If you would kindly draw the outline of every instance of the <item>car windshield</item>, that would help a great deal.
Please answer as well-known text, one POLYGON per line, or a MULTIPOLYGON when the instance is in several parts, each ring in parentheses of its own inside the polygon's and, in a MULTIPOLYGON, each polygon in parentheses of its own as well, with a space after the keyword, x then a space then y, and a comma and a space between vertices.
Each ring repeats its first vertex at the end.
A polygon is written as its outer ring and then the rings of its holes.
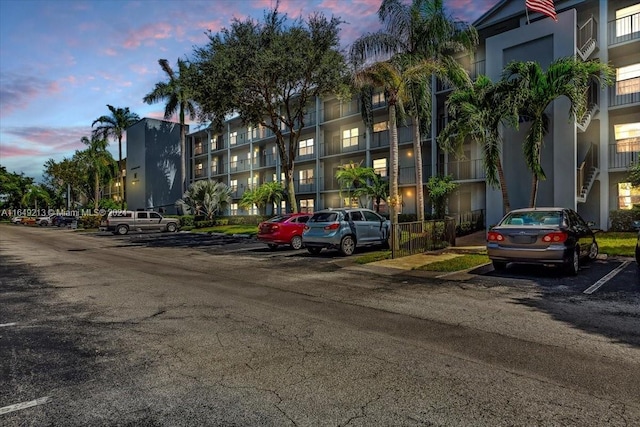
POLYGON ((278 215, 268 220, 267 222, 274 223, 280 223, 285 221, 290 218, 290 215, 278 215))
POLYGON ((513 212, 504 219, 501 225, 533 226, 542 225, 560 225, 562 213, 559 211, 539 211, 527 211, 513 212))
POLYGON ((311 222, 333 222, 337 221, 338 216, 337 212, 320 212, 315 214, 314 214, 312 218, 308 221, 311 222))

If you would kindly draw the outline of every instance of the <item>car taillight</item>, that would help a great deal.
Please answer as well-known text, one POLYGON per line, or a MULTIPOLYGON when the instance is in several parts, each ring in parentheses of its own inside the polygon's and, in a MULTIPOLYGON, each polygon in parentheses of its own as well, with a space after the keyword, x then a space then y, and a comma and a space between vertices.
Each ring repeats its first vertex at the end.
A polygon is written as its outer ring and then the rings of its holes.
POLYGON ((279 229, 279 226, 277 225, 271 225, 271 230, 275 230, 279 229))
POLYGON ((333 223, 324 227, 324 230, 328 231, 332 230, 335 230, 339 228, 339 223, 333 223))
POLYGON ((568 239, 568 234, 564 232, 553 232, 545 235, 542 239, 543 242, 548 242, 559 243, 564 242, 568 239))
POLYGON ((488 234, 487 239, 489 241, 500 241, 498 242, 504 241, 504 236, 498 232, 492 231, 491 230, 488 234))
POLYGON ((307 231, 311 228, 307 225, 304 226, 304 231, 307 231))

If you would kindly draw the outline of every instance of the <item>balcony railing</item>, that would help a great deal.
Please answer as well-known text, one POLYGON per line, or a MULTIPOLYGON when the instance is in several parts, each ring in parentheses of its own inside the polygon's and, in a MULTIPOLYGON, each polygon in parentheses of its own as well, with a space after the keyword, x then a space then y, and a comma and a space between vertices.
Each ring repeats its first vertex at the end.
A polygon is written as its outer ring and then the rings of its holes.
POLYGON ((360 104, 357 99, 354 99, 349 102, 340 103, 342 102, 325 103, 324 107, 321 111, 322 115, 322 120, 323 122, 334 120, 339 118, 351 116, 355 114, 360 114, 360 104))
POLYGON ((212 176, 225 174, 225 169, 224 164, 219 164, 211 166, 211 174, 212 176))
POLYGON ((626 94, 618 94, 619 90, 618 82, 609 88, 609 107, 621 106, 640 103, 640 92, 634 92, 626 94))
POLYGON ((483 166, 482 159, 474 159, 472 160, 451 161, 446 163, 447 167, 445 172, 444 164, 440 164, 438 169, 440 175, 452 175, 454 181, 465 180, 473 180, 484 179, 487 177, 483 166))
POLYGON ((231 161, 229 164, 229 171, 231 172, 246 171, 251 169, 251 161, 248 159, 241 159, 243 160, 231 161))
POLYGON ((636 13, 631 15, 608 22, 608 44, 611 46, 637 39, 640 39, 640 13, 636 13))
POLYGON ((615 169, 626 170, 635 163, 638 162, 640 155, 640 151, 626 151, 620 152, 618 144, 609 144, 609 169, 615 169))
POLYGON ((204 149, 202 144, 201 144, 194 146, 194 155, 201 155, 205 153, 204 149))
POLYGON ((593 15, 583 24, 578 26, 577 31, 577 47, 580 54, 584 61, 593 51, 597 44, 597 35, 598 23, 593 15))

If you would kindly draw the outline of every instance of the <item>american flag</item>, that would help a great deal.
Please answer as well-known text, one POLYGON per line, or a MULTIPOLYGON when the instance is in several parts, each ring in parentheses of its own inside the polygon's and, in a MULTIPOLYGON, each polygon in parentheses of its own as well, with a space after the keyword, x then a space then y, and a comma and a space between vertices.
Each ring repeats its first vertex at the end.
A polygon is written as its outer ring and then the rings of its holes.
POLYGON ((554 5, 553 0, 526 0, 525 3, 526 7, 534 11, 539 12, 543 14, 548 16, 557 21, 557 17, 554 5))

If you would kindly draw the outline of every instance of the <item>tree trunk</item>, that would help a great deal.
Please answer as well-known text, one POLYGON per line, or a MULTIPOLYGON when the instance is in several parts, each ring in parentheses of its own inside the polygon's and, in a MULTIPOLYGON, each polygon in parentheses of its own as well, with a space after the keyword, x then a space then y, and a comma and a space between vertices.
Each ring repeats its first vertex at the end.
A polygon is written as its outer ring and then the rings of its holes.
POLYGON ((415 164, 416 188, 416 196, 417 218, 419 222, 423 223, 425 218, 424 211, 424 194, 423 183, 421 139, 418 118, 417 116, 413 118, 414 123, 414 139, 413 144, 415 164))
POLYGON ((118 169, 119 185, 120 183, 118 194, 119 192, 121 210, 122 208, 124 211, 124 205, 125 201, 124 196, 124 178, 122 172, 122 138, 121 135, 118 139, 119 147, 119 154, 118 169))
MULTIPOLYGON (((538 172, 533 172, 532 184, 530 201, 529 208, 536 208, 537 195, 538 191, 539 181, 538 172)), ((539 165, 541 169, 541 146, 537 145, 535 149, 537 152, 538 165, 539 165)))
POLYGON ((499 158, 496 166, 498 171, 498 177, 500 184, 501 191, 503 203, 503 207, 504 211, 503 214, 510 212, 510 204, 508 194, 506 181, 504 173, 500 159, 499 158))
POLYGON ((389 102, 389 118, 390 150, 390 175, 391 179, 390 186, 390 201, 389 205, 390 209, 390 215, 392 231, 392 247, 395 252, 399 249, 399 237, 397 232, 399 199, 398 196, 398 138, 396 118, 396 107, 394 102, 389 102))
POLYGON ((184 123, 184 119, 182 116, 180 126, 181 126, 180 137, 180 155, 181 181, 180 186, 181 196, 186 190, 186 132, 184 123))
POLYGON ((97 170, 95 173, 95 180, 94 199, 94 210, 97 211, 99 207, 99 175, 97 170))
POLYGON ((298 208, 296 200, 294 183, 293 180, 293 169, 285 171, 285 178, 287 182, 287 192, 289 200, 290 208, 292 213, 298 213, 298 208))

